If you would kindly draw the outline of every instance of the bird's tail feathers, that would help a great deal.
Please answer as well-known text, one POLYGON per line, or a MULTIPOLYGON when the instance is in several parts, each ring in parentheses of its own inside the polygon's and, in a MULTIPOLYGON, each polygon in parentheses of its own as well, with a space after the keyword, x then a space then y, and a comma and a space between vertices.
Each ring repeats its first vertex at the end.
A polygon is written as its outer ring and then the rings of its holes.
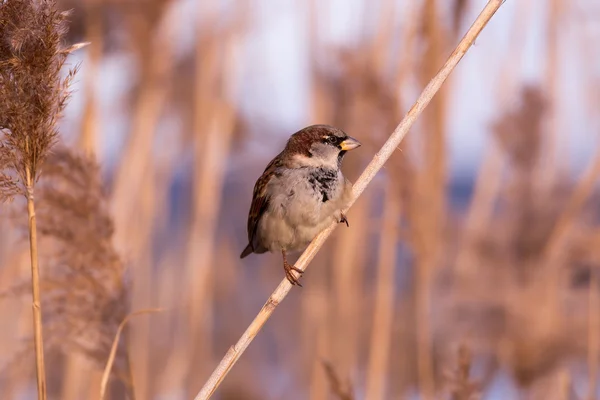
POLYGON ((240 257, 242 259, 249 255, 249 254, 253 253, 254 250, 251 244, 249 243, 245 248, 241 254, 240 257))

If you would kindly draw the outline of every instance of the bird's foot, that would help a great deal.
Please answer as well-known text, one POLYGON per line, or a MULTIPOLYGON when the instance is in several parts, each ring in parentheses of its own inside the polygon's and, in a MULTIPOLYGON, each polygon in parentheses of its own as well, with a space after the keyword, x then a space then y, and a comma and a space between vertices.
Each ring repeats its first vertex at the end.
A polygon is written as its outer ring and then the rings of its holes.
POLYGON ((286 261, 284 261, 284 268, 287 280, 293 285, 296 285, 302 287, 302 286, 299 281, 299 277, 300 278, 304 272, 304 271, 290 264, 286 261), (297 275, 293 273, 296 272, 298 276, 297 275))
POLYGON ((340 219, 339 223, 345 223, 349 228, 349 224, 347 219, 344 213, 341 213, 340 219))

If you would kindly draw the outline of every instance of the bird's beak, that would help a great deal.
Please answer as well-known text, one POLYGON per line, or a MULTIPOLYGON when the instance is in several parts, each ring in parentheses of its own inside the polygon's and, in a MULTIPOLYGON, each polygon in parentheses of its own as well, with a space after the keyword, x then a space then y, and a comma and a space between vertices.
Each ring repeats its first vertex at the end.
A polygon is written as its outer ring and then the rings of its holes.
POLYGON ((341 149, 344 151, 346 151, 354 149, 362 145, 361 144, 358 140, 357 140, 351 137, 347 137, 344 141, 340 143, 341 149))

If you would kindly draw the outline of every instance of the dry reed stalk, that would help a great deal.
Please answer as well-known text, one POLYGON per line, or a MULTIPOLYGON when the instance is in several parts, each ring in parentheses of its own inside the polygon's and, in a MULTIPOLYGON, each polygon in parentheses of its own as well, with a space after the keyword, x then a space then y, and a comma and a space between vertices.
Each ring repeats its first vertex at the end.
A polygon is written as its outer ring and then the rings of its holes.
MULTIPOLYGON (((311 370, 309 380, 309 399, 314 400, 327 400, 329 396, 329 386, 320 360, 330 359, 332 355, 331 330, 333 315, 334 293, 328 289, 326 271, 318 271, 320 277, 315 284, 306 288, 307 292, 300 298, 302 317, 301 324, 304 362, 311 365, 311 370)), ((309 121, 316 124, 325 121, 332 121, 335 113, 335 103, 332 97, 331 88, 322 72, 323 55, 319 45, 321 41, 321 26, 320 21, 329 21, 328 7, 322 7, 323 3, 316 0, 310 0, 309 2, 299 1, 298 6, 303 6, 307 8, 309 39, 309 66, 311 75, 309 121)))
POLYGON ((569 371, 565 369, 562 369, 559 374, 558 385, 558 396, 559 400, 574 400, 578 398, 572 395, 572 380, 569 371))
POLYGON ((216 257, 214 253, 220 208, 222 201, 226 164, 233 141, 233 136, 237 119, 224 83, 234 81, 234 69, 236 62, 234 55, 237 38, 235 30, 227 35, 226 44, 221 34, 211 33, 211 38, 202 37, 209 32, 198 33, 196 53, 196 84, 195 93, 196 99, 194 125, 194 162, 192 198, 193 204, 187 254, 186 268, 189 284, 186 297, 188 308, 187 320, 190 328, 189 337, 198 349, 198 353, 190 358, 190 346, 186 346, 187 363, 196 363, 198 359, 205 362, 214 360, 213 345, 211 335, 213 323, 211 301, 213 294, 211 281, 215 271, 213 265, 216 257))
MULTIPOLYGON (((416 233, 418 242, 415 245, 416 260, 415 291, 416 337, 417 357, 417 366, 419 386, 420 391, 425 399, 432 399, 435 392, 435 384, 433 366, 432 331, 430 318, 431 306, 431 290, 433 274, 433 270, 436 262, 435 255, 435 249, 424 243, 429 240, 436 240, 436 238, 429 235, 424 235, 425 231, 421 230, 416 233)), ((421 217, 414 218, 413 225, 427 226, 427 218, 421 217)), ((415 212, 415 209, 411 207, 411 212, 415 212)), ((416 212, 423 213, 422 209, 416 212)))
MULTIPOLYGON (((301 344, 297 361, 298 365, 306 366, 306 374, 302 376, 306 380, 300 384, 308 388, 308 397, 312 400, 327 400, 328 392, 319 360, 330 360, 332 355, 329 341, 331 337, 330 330, 333 300, 331 298, 333 294, 329 287, 328 270, 322 269, 315 269, 311 281, 315 283, 305 287, 306 291, 299 299, 301 317, 298 322, 298 326, 301 331, 301 344)), ((289 330, 281 333, 289 338, 289 330)), ((328 256, 323 253, 323 257, 328 256)))
POLYGON ((473 279, 472 275, 475 270, 477 263, 477 256, 474 247, 477 240, 489 225, 491 218, 495 201, 500 191, 501 183, 501 172, 504 162, 502 151, 498 146, 489 143, 485 148, 482 165, 479 169, 470 201, 464 227, 464 236, 460 245, 457 258, 455 265, 455 271, 461 283, 469 284, 464 279, 473 279))
POLYGON ((451 28, 453 35, 457 38, 459 37, 461 24, 464 18, 464 17, 468 10, 469 2, 468 0, 454 0, 454 3, 452 7, 452 23, 451 28))
MULTIPOLYGON (((328 329, 326 323, 330 308, 326 297, 321 302, 314 302, 318 304, 323 308, 315 308, 325 315, 314 323, 315 329, 312 331, 315 333, 312 338, 313 342, 316 342, 316 348, 314 356, 312 358, 312 364, 309 391, 309 400, 327 400, 329 392, 327 381, 323 373, 322 361, 330 358, 330 347, 328 329)), ((326 296, 326 292, 321 295, 326 296)))
POLYGON ((396 12, 396 6, 397 2, 393 0, 384 0, 380 6, 381 7, 379 19, 379 28, 375 38, 374 43, 371 49, 371 55, 370 57, 373 61, 375 71, 384 71, 386 66, 390 66, 390 50, 389 52, 391 42, 393 37, 393 31, 396 12))
MULTIPOLYGON (((501 188, 501 174, 505 161, 500 147, 491 139, 486 146, 485 152, 479 169, 468 209, 464 231, 464 237, 461 244, 455 265, 457 274, 462 278, 472 274, 476 267, 476 256, 473 250, 473 244, 490 225, 495 203, 501 188)), ((512 62, 505 64, 500 72, 500 76, 495 87, 496 96, 498 109, 506 109, 511 95, 515 92, 518 85, 517 72, 523 58, 525 47, 525 33, 529 25, 528 21, 532 10, 533 2, 518 2, 517 6, 516 15, 510 30, 511 36, 509 40, 511 52, 510 57, 512 62)), ((493 67, 491 63, 494 57, 489 57, 490 65, 483 66, 486 71, 493 67)))
POLYGON ((561 262, 566 255, 565 247, 575 224, 577 218, 583 207, 592 194, 596 183, 600 177, 600 148, 594 156, 576 186, 559 216, 554 226, 544 247, 542 256, 545 264, 549 267, 546 276, 546 281, 552 302, 556 307, 557 296, 554 295, 558 289, 560 282, 560 268, 561 262))
POLYGON ((24 195, 27 201, 28 226, 30 251, 32 305, 37 389, 38 399, 46 399, 46 380, 44 357, 37 232, 34 192, 34 187, 44 160, 57 137, 56 123, 64 108, 69 95, 69 86, 76 70, 69 71, 66 78, 61 77, 61 69, 69 53, 79 47, 64 49, 62 44, 66 30, 66 14, 57 12, 55 2, 50 0, 31 1, 21 0, 0 2, 0 91, 2 95, 0 105, 0 167, 8 169, 9 173, 0 170, 0 200, 8 199, 17 193, 24 195))
MULTIPOLYGON (((305 287, 305 293, 299 298, 301 318, 298 322, 301 333, 301 346, 297 363, 302 366, 307 366, 306 380, 304 384, 308 389, 308 397, 312 400, 327 400, 329 391, 320 360, 332 360, 332 346, 330 342, 332 337, 330 332, 333 318, 334 294, 330 287, 329 271, 323 268, 314 269, 311 281, 315 283, 305 287)), ((321 258, 328 258, 329 254, 322 253, 321 258)), ((289 336, 289 331, 282 331, 283 335, 289 336)))
POLYGON ((354 316, 362 314, 364 291, 362 275, 364 275, 360 268, 364 268, 365 248, 364 243, 368 242, 369 211, 372 197, 369 193, 361 198, 348 218, 352 229, 342 230, 336 238, 331 256, 332 272, 332 286, 333 294, 330 299, 333 303, 333 312, 330 319, 330 342, 332 346, 332 361, 335 365, 338 372, 344 376, 352 376, 357 367, 359 334, 361 330, 361 323, 354 316))
POLYGON ((129 320, 133 317, 145 314, 154 313, 165 311, 161 308, 157 308, 155 309, 149 309, 141 310, 128 314, 119 325, 114 338, 102 377, 100 389, 100 400, 104 399, 108 382, 115 359, 121 334, 125 326, 129 320))
POLYGON ((561 143, 561 133, 558 128, 560 122, 559 113, 561 109, 558 103, 561 96, 561 90, 559 86, 559 65, 562 58, 560 52, 559 43, 563 35, 561 31, 563 10, 562 0, 550 0, 548 5, 547 32, 547 55, 545 77, 546 98, 548 99, 548 112, 545 123, 546 136, 544 154, 538 167, 538 183, 542 192, 549 193, 556 183, 559 174, 563 172, 566 166, 568 152, 562 151, 569 143, 561 143))
MULTIPOLYGON (((135 211, 139 209, 139 197, 131 194, 141 194, 144 181, 141 177, 148 175, 152 165, 151 158, 156 128, 167 99, 169 85, 166 84, 171 74, 175 60, 172 54, 175 28, 172 24, 176 21, 165 18, 157 22, 155 30, 151 32, 150 37, 140 34, 140 41, 150 40, 150 48, 148 52, 149 60, 140 60, 140 64, 144 69, 140 75, 146 79, 140 82, 141 91, 134 106, 130 136, 123 155, 121 164, 116 175, 112 196, 112 206, 116 224, 116 235, 115 242, 120 252, 127 254, 140 252, 141 242, 131 239, 140 236, 135 230, 135 224, 131 224, 132 217, 137 215, 135 211)), ((168 16, 168 11, 163 13, 168 16)))
MULTIPOLYGON (((155 218, 161 183, 156 180, 153 173, 147 171, 141 179, 141 187, 139 208, 136 212, 137 219, 130 228, 135 237, 129 241, 135 249, 131 258, 135 259, 132 282, 131 308, 135 309, 154 305, 152 295, 155 291, 156 280, 151 268, 153 260, 151 254, 152 242, 149 233, 153 231, 155 218), (137 229, 132 228, 137 224, 137 229)), ((136 397, 143 399, 150 397, 151 387, 154 383, 151 377, 153 364, 150 359, 151 354, 149 350, 152 348, 152 331, 150 319, 141 319, 129 325, 126 344, 133 363, 132 369, 134 374, 132 378, 135 383, 136 397)), ((151 169, 156 172, 157 166, 153 165, 151 169)))
MULTIPOLYGON (((98 79, 98 67, 101 61, 103 49, 102 14, 99 6, 101 0, 85 0, 84 8, 85 14, 85 37, 88 42, 93 43, 89 48, 88 56, 85 63, 83 111, 80 133, 78 140, 80 148, 88 155, 94 154, 96 150, 96 142, 100 129, 100 121, 98 117, 98 105, 95 84, 98 79)), ((85 368, 84 361, 78 354, 67 354, 66 363, 63 382, 62 381, 61 400, 80 400, 82 393, 82 388, 88 387, 93 389, 90 380, 92 372, 85 368)))
MULTIPOLYGON (((57 146, 44 164, 44 177, 38 183, 38 193, 41 201, 39 209, 39 231, 41 248, 48 265, 47 270, 41 282, 42 298, 47 319, 45 323, 46 349, 60 350, 68 354, 82 354, 90 360, 103 363, 118 324, 126 313, 128 287, 123 266, 112 247, 111 240, 113 232, 112 222, 109 216, 97 165, 90 159, 78 156, 63 148, 57 146)), ((13 294, 23 293, 23 285, 14 285, 13 294)), ((65 392, 78 391, 76 387, 63 387, 65 392)), ((124 371, 120 362, 118 372, 124 371)))
POLYGON ((60 396, 60 400, 81 400, 83 396, 82 395, 85 391, 84 389, 89 387, 90 385, 89 377, 90 371, 85 368, 85 362, 81 356, 76 354, 69 354, 66 358, 62 373, 64 377, 62 381, 60 396))
MULTIPOLYGON (((172 377, 174 387, 186 386, 186 380, 192 372, 192 365, 196 364, 197 358, 212 360, 211 346, 212 316, 210 305, 212 290, 210 283, 212 276, 211 262, 213 257, 214 238, 224 170, 220 163, 226 158, 229 145, 230 129, 225 130, 223 143, 220 137, 220 124, 223 114, 212 97, 221 93, 215 93, 215 82, 219 82, 220 73, 222 69, 220 53, 214 37, 197 27, 195 56, 193 134, 191 146, 193 158, 192 183, 192 204, 190 212, 190 221, 186 247, 185 264, 186 284, 181 295, 185 308, 179 318, 182 325, 175 341, 178 345, 170 360, 177 368, 181 375, 172 377)), ((199 5, 198 10, 205 9, 199 5)), ((213 19, 209 17, 206 21, 213 19)))
MULTIPOLYGON (((176 61, 173 52, 178 32, 175 19, 168 13, 168 8, 173 6, 173 2, 156 0, 148 2, 147 14, 135 12, 129 14, 135 38, 134 46, 140 53, 141 76, 140 89, 134 105, 130 132, 126 148, 121 157, 121 163, 115 177, 112 196, 112 213, 115 219, 116 227, 114 243, 120 253, 125 254, 134 262, 132 294, 132 308, 147 308, 151 304, 154 279, 152 268, 151 234, 156 212, 156 199, 160 198, 158 184, 155 180, 156 176, 156 163, 152 161, 157 126, 166 104, 170 90, 169 81, 176 61)), ((131 325, 130 334, 134 340, 130 340, 130 347, 136 384, 136 395, 143 399, 150 398, 148 392, 151 385, 150 369, 153 365, 150 361, 150 320, 145 320, 131 325)))
MULTIPOLYGON (((185 143, 183 136, 187 129, 185 124, 181 129, 167 133, 173 141, 173 147, 167 152, 162 152, 154 158, 155 179, 149 181, 145 183, 146 196, 155 196, 145 200, 146 205, 143 214, 154 220, 142 222, 146 229, 156 232, 168 232, 169 213, 163 211, 172 208, 172 198, 169 187, 178 167, 178 158, 185 143)), ((159 295, 168 284, 169 279, 181 280, 182 266, 185 262, 185 253, 181 247, 177 245, 173 248, 181 256, 175 264, 157 260, 149 253, 144 252, 143 256, 148 263, 157 263, 152 276, 144 276, 142 285, 146 286, 138 299, 140 305, 144 298, 147 305, 158 305, 178 310, 171 314, 174 321, 185 324, 184 320, 188 310, 183 309, 181 301, 182 296, 180 283, 175 297, 167 298, 159 295), (165 273, 157 273, 158 269, 165 273), (173 278, 170 274, 178 276, 173 278)), ((149 359, 150 365, 141 367, 147 369, 145 376, 151 379, 149 383, 153 394, 165 387, 171 376, 185 376, 181 371, 185 364, 178 364, 178 351, 176 346, 173 351, 169 352, 167 362, 170 368, 173 364, 173 358, 177 359, 174 363, 176 367, 169 370, 169 374, 160 374, 165 366, 161 364, 157 371, 157 365, 149 359), (164 379, 152 379, 158 372, 164 379)), ((160 344, 160 337, 171 337, 173 330, 173 325, 163 323, 151 325, 154 320, 149 318, 130 324, 130 328, 135 327, 136 333, 127 337, 133 336, 136 341, 140 334, 148 343, 152 349, 156 348, 156 338, 160 344)), ((142 357, 161 357, 158 353, 147 351, 142 357)), ((155 242, 149 238, 144 245, 150 251, 155 242)), ((173 341, 182 346, 186 343, 179 343, 180 337, 176 336, 173 341)), ((182 245, 186 242, 182 236, 182 245)), ((180 333, 180 328, 175 330, 180 333)), ((142 362, 138 360, 136 364, 142 362)))
POLYGON ((599 360, 600 354, 600 297, 599 295, 600 277, 596 268, 592 268, 591 272, 589 288, 588 305, 588 372, 589 376, 588 381, 588 389, 587 400, 595 400, 598 387, 599 360))
MULTIPOLYGON (((47 348, 61 350, 68 355, 82 354, 99 365, 103 364, 119 322, 125 316, 128 290, 124 268, 111 245, 113 230, 112 220, 107 212, 107 204, 98 168, 92 158, 82 157, 62 147, 56 147, 47 161, 39 190, 41 205, 39 212, 39 230, 43 253, 48 263, 47 272, 42 281, 43 301, 47 317, 47 348)), ((87 370, 86 383, 91 384, 89 377, 94 372, 87 370)), ((62 386, 65 391, 77 391, 77 387, 69 388, 62 386)))
MULTIPOLYGON (((88 374, 87 385, 86 390, 87 388, 87 399, 96 399, 100 390, 101 385, 102 375, 101 371, 94 369, 88 374)), ((112 396, 108 395, 109 400, 111 400, 118 396, 112 396)), ((129 400, 135 400, 132 396, 126 399, 129 400)))
POLYGON ((86 69, 84 84, 84 104, 79 141, 80 147, 88 154, 92 154, 95 152, 97 136, 100 131, 100 120, 98 117, 98 105, 95 85, 98 79, 98 67, 101 61, 103 50, 103 32, 102 13, 100 8, 101 0, 85 0, 85 31, 86 39, 92 44, 89 49, 89 56, 85 63, 86 69))
POLYGON ((27 207, 31 263, 32 277, 33 315, 34 335, 36 362, 36 369, 38 393, 38 399, 46 400, 46 388, 43 341, 41 301, 40 290, 40 279, 38 259, 37 228, 35 213, 34 196, 34 189, 33 191, 34 179, 29 166, 26 166, 26 173, 27 207))
POLYGON ((157 381, 153 395, 159 397, 184 386, 183 378, 187 372, 183 369, 188 366, 180 353, 185 344, 178 341, 184 336, 180 333, 184 328, 184 320, 187 310, 181 310, 181 265, 184 261, 181 249, 173 246, 157 265, 156 290, 156 303, 167 309, 171 310, 164 318, 161 324, 152 328, 153 338, 173 338, 171 349, 167 354, 158 353, 155 355, 161 359, 161 373, 156 377, 157 381))
MULTIPOLYGON (((324 68, 315 64, 317 83, 312 91, 321 97, 328 106, 327 111, 331 116, 320 120, 338 121, 339 126, 351 126, 355 134, 371 138, 370 142, 364 142, 365 149, 379 143, 383 132, 395 125, 398 120, 397 93, 387 85, 388 80, 384 77, 391 75, 381 64, 388 61, 391 29, 392 24, 390 12, 391 3, 388 2, 383 19, 388 20, 378 32, 373 42, 367 40, 356 48, 337 52, 336 67, 324 68)), ((354 229, 342 230, 336 240, 333 257, 332 281, 334 288, 331 302, 335 309, 330 319, 330 332, 334 362, 341 374, 348 375, 354 372, 357 364, 361 340, 365 332, 361 326, 357 326, 353 315, 364 313, 364 306, 357 300, 364 291, 364 271, 366 254, 359 245, 370 239, 373 228, 370 219, 369 211, 371 200, 363 198, 358 209, 354 210, 350 218, 354 229)), ((357 163, 352 163, 347 166, 351 176, 353 166, 357 163)), ((305 315, 315 311, 308 308, 303 308, 305 315)), ((322 108, 316 111, 322 116, 325 112, 322 108)), ((303 333, 309 331, 303 324, 303 333)), ((313 318, 307 318, 308 322, 314 322, 313 318)))
MULTIPOLYGON (((350 207, 362 193, 367 186, 400 144, 417 118, 423 111, 473 43, 476 38, 502 4, 504 0, 490 0, 437 74, 425 88, 417 100, 391 135, 366 168, 354 185, 350 207)), ((235 345, 231 347, 195 398, 195 400, 201 400, 210 398, 214 392, 277 307, 290 291, 292 287, 288 280, 284 279, 270 296, 266 303, 235 345)), ((296 267, 305 270, 308 264, 314 257, 337 225, 332 224, 318 235, 296 262, 296 267)))
POLYGON ((398 227, 400 220, 400 204, 394 189, 389 182, 386 191, 384 208, 382 216, 384 221, 380 237, 379 260, 377 270, 377 281, 375 289, 375 305, 371 336, 369 358, 367 370, 366 398, 373 400, 384 399, 386 391, 386 380, 389 376, 389 370, 393 322, 395 291, 395 271, 398 239, 398 227))
POLYGON ((343 384, 335 368, 331 364, 327 362, 323 362, 322 365, 325 371, 327 378, 329 382, 331 391, 335 397, 339 400, 354 400, 354 396, 352 393, 352 388, 350 384, 343 384))
POLYGON ((405 5, 407 9, 403 23, 404 29, 402 35, 404 39, 404 47, 399 57, 399 67, 397 68, 397 72, 393 80, 393 88, 397 88, 398 92, 404 87, 410 75, 414 70, 415 54, 415 46, 419 33, 419 16, 421 11, 418 2, 409 2, 409 5, 405 5))
MULTIPOLYGON (((212 23, 219 19, 214 10, 198 6, 198 20, 206 22, 207 27, 198 28, 196 35, 193 119, 191 146, 193 159, 190 220, 187 237, 183 272, 187 277, 182 291, 177 294, 184 306, 177 315, 178 327, 175 340, 176 347, 168 358, 169 373, 161 383, 162 387, 169 385, 180 388, 188 386, 194 381, 189 379, 194 370, 193 366, 199 366, 200 370, 214 359, 212 331, 213 322, 212 311, 215 269, 211 267, 214 261, 218 218, 221 204, 226 167, 224 163, 232 145, 237 118, 233 107, 229 102, 237 90, 234 69, 236 65, 235 52, 241 27, 239 21, 223 30, 218 30, 212 23)), ((208 8, 213 7, 215 3, 209 3, 208 8)))
MULTIPOLYGON (((559 283, 560 277, 559 265, 562 257, 564 257, 564 247, 569 237, 578 214, 592 194, 596 182, 600 176, 600 150, 596 152, 572 193, 560 216, 556 222, 544 249, 544 260, 552 266, 548 279, 549 288, 556 288, 559 283)), ((582 46, 584 57, 587 56, 586 50, 593 48, 589 35, 582 33, 585 37, 580 42, 582 46)), ((557 13, 563 5, 557 0, 553 0, 553 8, 552 12, 557 13)), ((598 92, 598 82, 594 80, 594 83, 588 86, 590 92, 598 92)), ((593 76, 588 66, 589 62, 582 62, 585 69, 585 74, 589 77, 593 76)), ((591 107, 597 106, 598 98, 594 96, 589 96, 591 107)))
MULTIPOLYGON (((320 34, 319 17, 326 21, 329 20, 328 10, 322 8, 318 9, 318 4, 324 4, 316 0, 309 0, 308 7, 309 47, 309 65, 312 70, 310 112, 310 119, 311 123, 319 123, 323 121, 331 121, 334 113, 335 104, 331 100, 328 86, 325 81, 324 77, 318 73, 320 64, 325 55, 320 52, 318 44, 321 40, 320 34)), ((301 0, 302 5, 307 3, 301 0)))
MULTIPOLYGON (((445 206, 446 176, 445 126, 447 103, 447 87, 443 87, 424 114, 421 152, 420 156, 423 160, 423 168, 417 169, 411 204, 412 228, 415 235, 416 302, 417 346, 417 362, 419 386, 424 399, 432 399, 435 393, 432 346, 432 331, 430 318, 431 304, 432 281, 441 251, 442 228, 445 224, 446 214, 445 206)), ((441 62, 445 46, 443 33, 438 14, 438 7, 435 0, 425 0, 422 12, 423 36, 426 48, 421 61, 418 77, 423 86, 434 73, 435 69, 441 62)))

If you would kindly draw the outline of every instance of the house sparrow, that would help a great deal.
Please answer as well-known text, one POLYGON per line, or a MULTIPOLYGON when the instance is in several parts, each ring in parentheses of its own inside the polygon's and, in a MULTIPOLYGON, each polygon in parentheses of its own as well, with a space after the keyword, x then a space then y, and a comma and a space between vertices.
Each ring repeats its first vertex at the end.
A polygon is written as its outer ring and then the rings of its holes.
POLYGON ((327 125, 311 125, 293 134, 288 141, 283 151, 270 162, 255 185, 247 225, 249 243, 241 254, 240 259, 252 253, 258 253, 281 251, 283 258, 283 265, 287 279, 294 285, 301 285, 292 270, 301 275, 303 271, 288 263, 286 253, 304 250, 316 235, 334 221, 349 223, 341 210, 348 204, 353 186, 343 175, 340 169, 343 158, 347 151, 358 148, 361 144, 341 130, 327 125))

